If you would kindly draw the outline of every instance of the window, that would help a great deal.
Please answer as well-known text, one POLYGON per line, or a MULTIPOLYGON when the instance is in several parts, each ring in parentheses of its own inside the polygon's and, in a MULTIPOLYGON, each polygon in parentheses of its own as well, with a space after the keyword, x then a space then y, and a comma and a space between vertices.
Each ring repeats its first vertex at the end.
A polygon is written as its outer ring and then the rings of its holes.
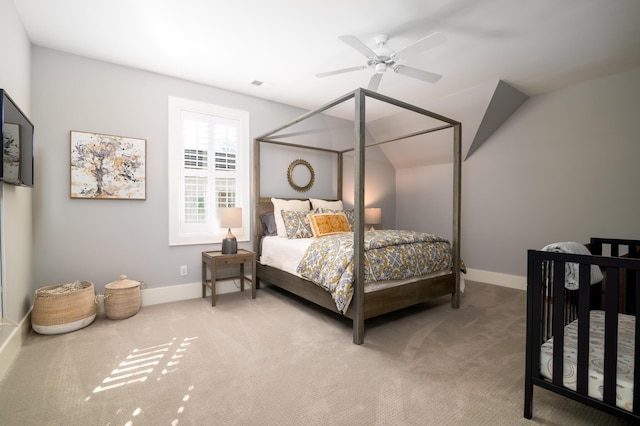
POLYGON ((231 230, 239 241, 249 241, 250 173, 249 152, 249 116, 248 112, 175 97, 169 97, 169 207, 170 245, 202 244, 219 243, 227 232, 217 221, 216 212, 218 207, 243 207, 243 227, 231 230))

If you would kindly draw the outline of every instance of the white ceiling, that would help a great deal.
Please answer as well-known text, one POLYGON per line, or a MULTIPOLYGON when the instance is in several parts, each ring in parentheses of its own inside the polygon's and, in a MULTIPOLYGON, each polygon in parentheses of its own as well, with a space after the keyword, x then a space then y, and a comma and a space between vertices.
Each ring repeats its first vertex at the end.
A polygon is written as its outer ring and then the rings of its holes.
POLYGON ((434 84, 387 72, 379 91, 389 96, 418 105, 491 81, 504 80, 530 96, 557 89, 581 81, 640 67, 640 0, 324 0, 311 2, 299 0, 55 0, 13 0, 33 44, 70 53, 168 75, 309 109, 313 109, 358 87, 366 87, 372 71, 368 69, 324 78, 316 78, 315 73, 365 64, 366 58, 337 38, 352 33, 374 49, 373 37, 383 32, 390 36, 389 47, 397 50, 435 31, 442 32, 449 39, 446 43, 406 60, 407 65, 442 74, 442 79, 434 84), (255 79, 266 83, 260 87, 251 84, 255 79))

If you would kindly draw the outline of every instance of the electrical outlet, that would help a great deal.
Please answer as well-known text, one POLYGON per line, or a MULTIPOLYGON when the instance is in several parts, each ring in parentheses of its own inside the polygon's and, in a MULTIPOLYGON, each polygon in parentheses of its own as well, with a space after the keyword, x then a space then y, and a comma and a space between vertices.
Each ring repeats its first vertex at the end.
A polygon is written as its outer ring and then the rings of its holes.
POLYGON ((187 276, 188 274, 188 272, 187 265, 181 265, 180 268, 180 275, 183 276, 187 276))

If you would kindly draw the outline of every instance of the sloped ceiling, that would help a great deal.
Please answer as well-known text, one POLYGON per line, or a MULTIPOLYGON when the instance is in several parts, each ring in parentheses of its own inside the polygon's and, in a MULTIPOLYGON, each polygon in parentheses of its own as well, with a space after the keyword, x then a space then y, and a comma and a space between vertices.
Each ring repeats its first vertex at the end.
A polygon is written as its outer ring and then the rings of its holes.
POLYGON ((482 120, 476 132, 470 147, 466 152, 465 159, 469 158, 513 113, 528 99, 527 95, 502 80, 500 80, 496 86, 495 90, 487 107, 482 120))
MULTIPOLYGON (((445 98, 422 105, 422 107, 462 123, 462 147, 463 159, 469 158, 513 113, 529 97, 503 80, 499 80, 480 85, 454 94, 445 98)), ((402 142, 379 145, 381 149, 396 169, 408 168, 426 165, 448 163, 452 162, 452 148, 453 134, 452 130, 444 130, 402 142)), ((399 134, 410 134, 424 129, 422 121, 416 119, 415 114, 410 112, 401 112, 391 116, 385 117, 368 124, 368 128, 378 142, 395 137, 399 134)))

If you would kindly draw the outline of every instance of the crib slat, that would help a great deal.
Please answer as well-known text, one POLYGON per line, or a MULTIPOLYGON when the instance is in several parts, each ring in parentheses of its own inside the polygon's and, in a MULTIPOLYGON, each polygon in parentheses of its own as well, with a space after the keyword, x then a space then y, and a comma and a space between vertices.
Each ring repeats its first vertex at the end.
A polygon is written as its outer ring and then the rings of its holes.
MULTIPOLYGON (((634 305, 634 302, 637 298, 638 290, 637 286, 633 284, 634 280, 638 272, 633 270, 628 270, 628 284, 626 288, 627 292, 626 296, 627 302, 626 308, 628 313, 633 315, 637 315, 640 313, 634 305)), ((640 258, 640 245, 630 244, 629 246, 628 257, 633 258, 640 258)))
MULTIPOLYGON (((634 377, 633 410, 633 414, 640 414, 640 391, 634 391, 640 388, 640 356, 638 356, 638 351, 640 348, 640 324, 636 316, 635 329, 635 346, 634 369, 634 377)), ((634 278, 633 285, 636 290, 640 287, 640 273, 637 271, 633 271, 634 278)), ((640 294, 637 290, 635 293, 635 311, 636 313, 640 312, 640 294)))
POLYGON ((611 243, 611 256, 614 257, 619 257, 619 248, 621 246, 617 243, 611 243))
POLYGON ((579 303, 578 322, 578 337, 577 360, 577 392, 582 395, 588 395, 588 381, 589 373, 588 369, 589 355, 590 305, 590 276, 591 268, 589 264, 579 264, 579 292, 578 299, 579 303))
POLYGON ((553 305, 553 317, 552 321, 553 333, 553 383, 559 386, 563 386, 563 371, 564 359, 563 355, 564 347, 564 302, 564 294, 565 290, 564 286, 565 262, 558 261, 554 261, 553 266, 553 299, 555 303, 553 305))
POLYGON ((604 378, 603 401, 607 404, 615 406, 616 396, 617 349, 618 327, 618 311, 619 301, 618 297, 619 289, 619 268, 607 268, 607 290, 605 304, 606 304, 605 325, 604 365, 604 378))
POLYGON ((552 277, 551 267, 552 263, 547 261, 548 262, 542 262, 543 274, 543 282, 541 282, 542 290, 542 295, 544 303, 542 306, 542 316, 543 320, 542 324, 543 330, 543 338, 538 344, 542 344, 552 337, 551 322, 552 318, 553 296, 552 292, 553 286, 551 281, 552 277))

